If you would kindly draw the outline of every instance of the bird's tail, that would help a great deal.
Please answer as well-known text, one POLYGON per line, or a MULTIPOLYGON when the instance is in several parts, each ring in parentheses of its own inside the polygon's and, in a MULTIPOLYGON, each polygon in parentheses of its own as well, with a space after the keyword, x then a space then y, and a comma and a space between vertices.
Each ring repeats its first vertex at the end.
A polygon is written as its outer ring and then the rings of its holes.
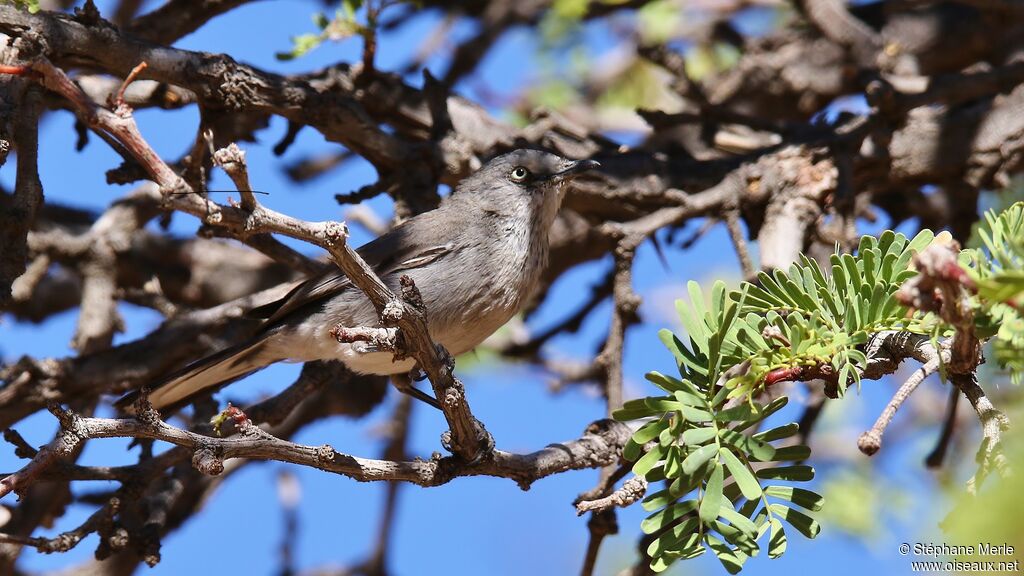
MULTIPOLYGON (((267 334, 258 337, 228 348, 192 363, 168 376, 150 389, 147 399, 156 410, 175 410, 189 404, 193 399, 202 394, 209 394, 225 385, 259 370, 272 363, 283 359, 269 352, 267 344, 267 334)), ((140 391, 133 391, 118 400, 114 405, 126 413, 134 413, 134 405, 140 391)))

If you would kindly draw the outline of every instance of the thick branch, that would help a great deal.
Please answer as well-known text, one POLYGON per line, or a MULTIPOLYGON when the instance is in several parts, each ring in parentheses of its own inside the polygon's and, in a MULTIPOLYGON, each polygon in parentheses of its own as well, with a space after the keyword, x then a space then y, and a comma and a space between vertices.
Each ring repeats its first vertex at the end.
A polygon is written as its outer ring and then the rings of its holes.
POLYGON ((37 168, 38 142, 38 123, 40 112, 41 94, 37 88, 33 87, 26 89, 17 108, 14 133, 14 138, 18 153, 17 160, 17 172, 13 199, 0 216, 0 310, 6 310, 11 301, 11 288, 15 280, 25 272, 28 257, 27 242, 28 232, 43 201, 43 191, 37 168))

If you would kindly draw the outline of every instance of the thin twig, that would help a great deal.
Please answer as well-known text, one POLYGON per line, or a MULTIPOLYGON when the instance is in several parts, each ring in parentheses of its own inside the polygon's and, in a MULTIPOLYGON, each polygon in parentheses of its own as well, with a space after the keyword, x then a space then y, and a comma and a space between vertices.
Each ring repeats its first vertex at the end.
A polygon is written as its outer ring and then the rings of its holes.
POLYGON ((735 210, 729 210, 726 214, 725 220, 728 231, 740 262, 744 278, 751 279, 756 275, 756 269, 750 255, 748 243, 744 237, 740 222, 739 213, 735 210))
POLYGON ((949 396, 947 402, 947 407, 942 430, 936 445, 926 458, 925 461, 926 466, 930 468, 938 468, 942 466, 952 438, 955 429, 957 417, 957 411, 960 395, 960 390, 954 386, 950 386, 949 396))
POLYGON ((937 355, 916 370, 901 386, 882 412, 871 429, 863 433, 858 440, 858 447, 860 451, 869 456, 874 454, 881 448, 882 435, 899 408, 909 397, 925 378, 938 370, 941 358, 937 355))
POLYGON ((119 88, 113 101, 115 108, 118 108, 125 105, 125 92, 129 85, 147 68, 148 64, 144 61, 133 68, 124 80, 119 88))
POLYGON ((10 543, 33 547, 43 553, 66 552, 72 549, 87 536, 102 529, 105 525, 109 525, 120 508, 120 502, 118 498, 113 498, 95 512, 84 522, 80 526, 51 538, 37 537, 30 537, 0 533, 0 543, 10 543))

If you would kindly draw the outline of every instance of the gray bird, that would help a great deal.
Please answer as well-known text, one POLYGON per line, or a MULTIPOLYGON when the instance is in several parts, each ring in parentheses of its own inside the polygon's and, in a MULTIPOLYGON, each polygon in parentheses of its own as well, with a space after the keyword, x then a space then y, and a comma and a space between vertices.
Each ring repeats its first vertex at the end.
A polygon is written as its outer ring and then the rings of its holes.
MULTIPOLYGON (((400 276, 409 275, 423 296, 430 336, 455 356, 473 349, 512 318, 535 288, 548 259, 549 232, 563 199, 567 181, 599 164, 593 160, 572 161, 544 151, 521 149, 495 157, 474 174, 462 181, 437 209, 417 215, 357 250, 390 289, 398 293, 400 276)), ((151 388, 148 399, 156 409, 172 409, 186 405, 198 395, 209 392, 279 361, 341 360, 355 373, 386 375, 409 373, 416 363, 411 358, 395 362, 392 352, 368 349, 365 343, 341 344, 328 332, 338 323, 350 327, 379 325, 379 317, 370 300, 341 273, 336 270, 308 279, 279 300, 253 310, 252 315, 267 319, 252 338, 192 363, 151 388)), ((134 392, 117 401, 122 408, 130 409, 138 392, 134 392)))

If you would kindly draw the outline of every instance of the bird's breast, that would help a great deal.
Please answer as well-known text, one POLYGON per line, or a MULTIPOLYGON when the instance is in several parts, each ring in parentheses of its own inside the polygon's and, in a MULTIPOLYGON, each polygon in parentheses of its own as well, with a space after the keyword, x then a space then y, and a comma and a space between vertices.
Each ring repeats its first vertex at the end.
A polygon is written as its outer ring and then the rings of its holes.
POLYGON ((494 242, 485 243, 468 250, 453 263, 450 276, 436 285, 445 287, 443 291, 431 290, 432 302, 425 299, 432 335, 452 353, 459 354, 473 349, 509 321, 521 308, 534 289, 546 261, 547 238, 539 236, 528 218, 515 218, 506 221, 489 231, 494 242))

